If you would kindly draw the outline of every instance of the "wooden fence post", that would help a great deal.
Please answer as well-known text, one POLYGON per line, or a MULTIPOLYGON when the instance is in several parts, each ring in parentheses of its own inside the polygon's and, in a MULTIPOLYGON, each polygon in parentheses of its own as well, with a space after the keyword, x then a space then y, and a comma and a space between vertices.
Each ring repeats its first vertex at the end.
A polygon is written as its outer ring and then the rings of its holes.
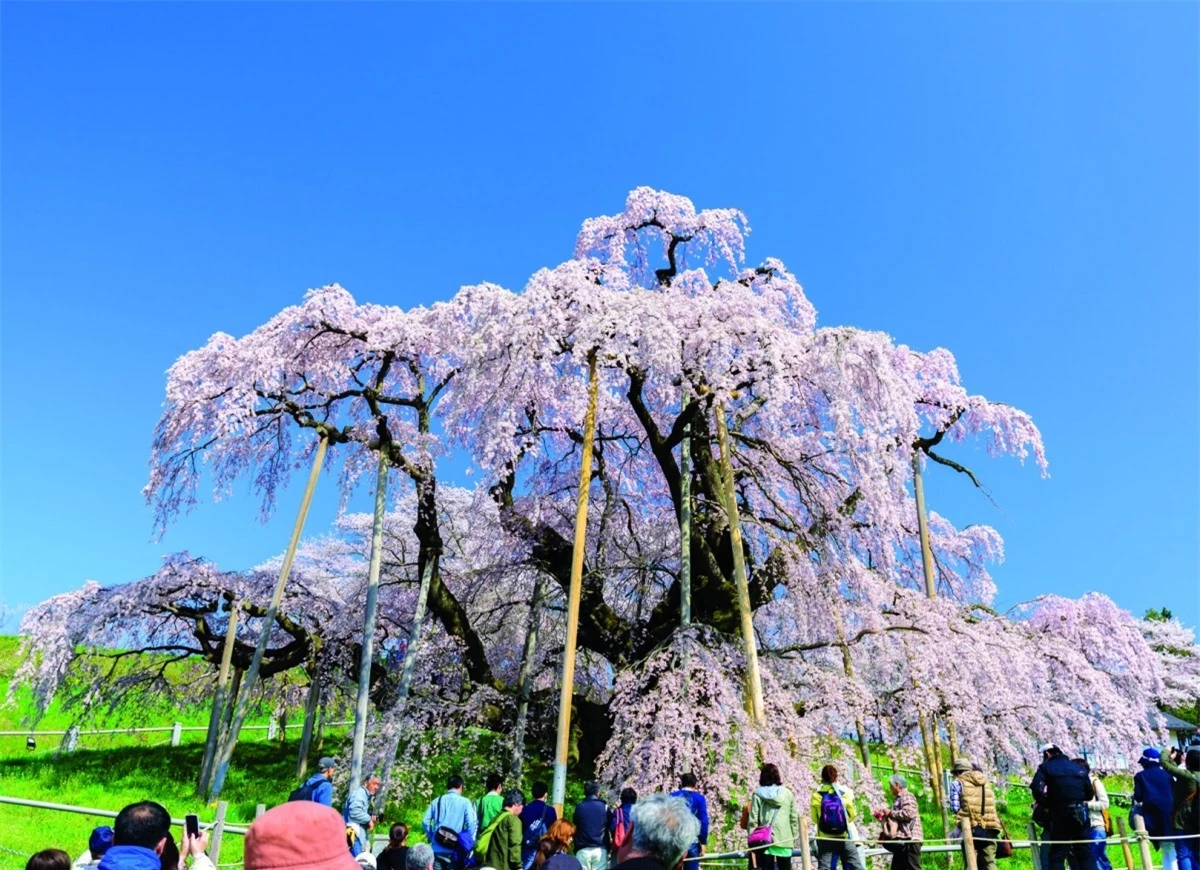
POLYGON ((978 870, 973 832, 969 823, 962 824, 962 848, 964 863, 968 870, 978 870))
POLYGON ((266 805, 261 803, 256 805, 255 818, 257 819, 264 815, 266 811, 266 805))
POLYGON ((219 801, 217 805, 216 815, 210 839, 209 857, 214 865, 219 865, 219 861, 221 844, 225 823, 225 819, 228 805, 226 801, 219 801))
POLYGON ((801 851, 801 870, 812 870, 812 858, 810 845, 807 813, 799 813, 799 836, 800 842, 799 847, 801 851))
POLYGON ((269 721, 267 737, 268 741, 273 741, 277 738, 278 732, 278 721, 272 716, 269 721))
POLYGON ((178 747, 181 741, 182 723, 177 721, 173 725, 170 741, 170 746, 174 747, 178 747))
POLYGON ((1134 870, 1134 861, 1131 849, 1129 843, 1128 829, 1124 819, 1118 816, 1116 820, 1118 833, 1120 838, 1120 842, 1127 870, 1134 870))
POLYGON ((1143 870, 1153 870, 1153 864, 1149 840, 1147 834, 1143 818, 1140 813, 1135 813, 1132 817, 1136 837, 1138 841, 1141 863, 1143 870))
POLYGON ((73 752, 77 749, 80 730, 77 725, 71 725, 65 734, 59 751, 67 753, 73 752))

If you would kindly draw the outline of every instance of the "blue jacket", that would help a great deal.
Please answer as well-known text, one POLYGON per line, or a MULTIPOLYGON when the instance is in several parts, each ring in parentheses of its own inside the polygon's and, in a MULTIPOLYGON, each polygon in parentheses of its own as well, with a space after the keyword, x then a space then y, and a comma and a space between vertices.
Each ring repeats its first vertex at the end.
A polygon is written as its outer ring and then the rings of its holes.
POLYGON ((1134 776, 1134 786, 1133 801, 1141 803, 1141 811, 1147 832, 1152 837, 1168 836, 1173 833, 1174 792, 1171 776, 1159 765, 1149 765, 1134 776))
POLYGON ((440 827, 446 827, 458 831, 470 831, 473 840, 477 834, 478 822, 473 803, 456 791, 449 791, 432 802, 424 815, 422 825, 425 834, 435 854, 453 855, 454 851, 435 842, 434 832, 440 827))
POLYGON ((543 800, 535 800, 525 805, 520 815, 524 835, 528 835, 533 824, 544 819, 543 835, 557 819, 556 809, 543 800))
POLYGON ((140 846, 114 845, 106 851, 99 864, 99 870, 162 870, 162 860, 159 855, 152 850, 140 846))
POLYGON ((634 806, 632 803, 623 803, 609 812, 609 819, 608 826, 610 835, 616 834, 616 829, 618 817, 616 810, 620 809, 620 815, 624 820, 627 827, 632 826, 632 818, 631 814, 634 806))
POLYGON ((706 799, 703 794, 693 789, 680 789, 671 793, 670 797, 678 797, 687 801, 692 813, 700 822, 700 831, 697 843, 706 846, 709 832, 709 818, 706 799))
POLYGON ((332 808, 333 794, 333 785, 331 781, 327 779, 323 773, 316 773, 304 782, 304 787, 314 783, 314 788, 311 795, 311 800, 332 808))
POLYGON ((576 851, 586 848, 604 848, 606 844, 608 808, 605 802, 598 797, 590 797, 583 800, 575 807, 573 819, 576 830, 574 841, 576 851))

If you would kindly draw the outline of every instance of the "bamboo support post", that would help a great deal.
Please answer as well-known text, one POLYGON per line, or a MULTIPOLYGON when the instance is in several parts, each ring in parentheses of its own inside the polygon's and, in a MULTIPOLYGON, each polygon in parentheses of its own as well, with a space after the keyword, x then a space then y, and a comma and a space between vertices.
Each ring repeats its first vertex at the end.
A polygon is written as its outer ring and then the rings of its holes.
POLYGON ((734 574, 746 659, 749 711, 755 724, 760 725, 765 724, 765 710, 754 629, 739 516, 737 507, 735 483, 727 426, 723 404, 717 401, 714 408, 716 420, 720 457, 724 480, 726 509, 734 567, 734 574))
POLYGON ((567 622, 560 691, 555 758, 553 772, 552 803, 561 819, 565 798, 567 757, 569 748, 571 714, 573 699, 575 660, 579 611, 586 540, 587 517, 598 399, 598 380, 596 368, 596 354, 593 350, 588 357, 588 399, 584 425, 580 475, 568 601, 567 622))
POLYGON ((323 434, 319 439, 309 477, 272 597, 264 617, 257 646, 245 678, 245 688, 240 694, 230 723, 229 732, 218 756, 212 788, 212 797, 219 795, 224 783, 240 729, 244 721, 266 649, 269 642, 297 548, 320 473, 329 441, 323 434))
POLYGON ((1138 812, 1132 815, 1135 834, 1138 843, 1142 870, 1153 870, 1153 863, 1150 843, 1145 826, 1143 818, 1138 812))
POLYGON ((361 785, 363 776, 363 759, 369 709, 369 699, 372 665, 374 661, 374 640, 377 616, 379 584, 382 559, 384 524, 388 475, 388 462, 385 446, 381 445, 379 453, 367 588, 365 606, 363 634, 360 653, 360 663, 353 731, 349 791, 353 792, 361 785))
POLYGON ((1118 832, 1123 856, 1127 870, 1134 870, 1134 861, 1129 842, 1128 828, 1123 818, 1117 816, 1116 823, 1118 832))

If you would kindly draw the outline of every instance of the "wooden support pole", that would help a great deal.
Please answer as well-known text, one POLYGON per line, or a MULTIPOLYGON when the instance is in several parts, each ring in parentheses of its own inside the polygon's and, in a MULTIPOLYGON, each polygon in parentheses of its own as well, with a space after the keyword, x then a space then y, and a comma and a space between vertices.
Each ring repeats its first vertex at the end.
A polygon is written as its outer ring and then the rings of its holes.
POLYGON ((1142 815, 1139 812, 1132 815, 1135 834, 1138 842, 1142 870, 1153 870, 1153 863, 1150 843, 1142 815))
POLYGON ((1119 835, 1121 847, 1126 867, 1126 870, 1134 870, 1134 861, 1129 841, 1128 829, 1124 819, 1119 816, 1116 819, 1117 830, 1119 835))
POLYGON ((379 587, 383 546, 383 531, 386 508, 386 499, 388 475, 388 464, 386 448, 381 446, 379 452, 369 567, 361 648, 352 745, 349 792, 353 792, 361 785, 363 777, 363 759, 369 711, 369 697, 372 665, 374 661, 374 640, 377 616, 379 587))
POLYGON ((747 665, 747 680, 748 708, 754 723, 761 726, 765 723, 765 707, 760 676, 757 649, 745 562, 728 433, 723 404, 717 401, 714 407, 718 437, 720 457, 723 472, 726 509, 734 567, 734 573, 747 665))
POLYGON ((812 870, 813 865, 812 861, 811 848, 809 837, 809 821, 807 812, 801 812, 799 815, 799 837, 800 841, 799 846, 801 853, 801 870, 812 870))
POLYGON ((519 695, 513 732, 513 742, 510 772, 513 782, 520 783, 522 774, 529 706, 533 687, 534 665, 536 659, 538 638, 542 616, 542 603, 545 593, 546 582, 540 571, 536 578, 530 603, 529 618, 517 682, 519 695))
POLYGON ((263 621, 257 646, 245 678, 245 686, 238 699, 231 721, 228 733, 216 761, 216 769, 211 792, 213 799, 221 793, 240 729, 243 724, 269 641, 313 495, 328 445, 328 439, 323 435, 319 438, 312 467, 274 591, 263 621))
POLYGON ((310 665, 310 682, 306 695, 305 715, 300 742, 297 754, 297 778, 303 780, 307 774, 308 760, 312 744, 315 728, 317 712, 320 704, 321 688, 315 663, 310 665))
POLYGON ((1041 858, 1041 843, 1039 842, 1037 829, 1033 822, 1028 823, 1028 834, 1031 854, 1034 870, 1042 870, 1043 865, 1041 858))
POLYGON ((931 599, 936 598, 936 587, 933 562, 926 511, 920 455, 920 451, 915 451, 912 459, 914 491, 916 503, 919 535, 922 558, 923 571, 927 597, 931 599))
POLYGON ((218 801, 215 819, 210 838, 209 849, 209 856, 214 866, 219 866, 220 853, 228 805, 226 801, 218 801))
POLYGON ((977 858, 971 825, 969 823, 962 826, 962 850, 964 862, 966 870, 978 870, 977 858))
POLYGON ((561 819, 565 796, 567 758, 569 747, 579 609, 586 540, 587 516, 598 399, 598 382, 595 350, 588 354, 589 379, 587 409, 585 415, 576 519, 568 600, 566 635, 561 676, 560 697, 555 759, 553 773, 552 803, 561 819))

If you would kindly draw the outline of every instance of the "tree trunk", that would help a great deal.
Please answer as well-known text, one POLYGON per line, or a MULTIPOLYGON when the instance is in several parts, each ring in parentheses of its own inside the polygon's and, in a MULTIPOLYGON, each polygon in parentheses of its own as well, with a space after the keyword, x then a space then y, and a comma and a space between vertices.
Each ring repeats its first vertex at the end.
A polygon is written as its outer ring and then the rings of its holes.
POLYGON ((329 442, 323 435, 319 439, 307 484, 271 600, 264 617, 259 639, 246 676, 247 687, 239 699, 230 721, 229 735, 216 760, 216 768, 211 791, 210 799, 216 799, 223 787, 236 742, 248 708, 249 699, 259 675, 262 660, 266 651, 289 575, 296 550, 304 525, 329 442))
POLYGON ((315 722, 321 695, 321 687, 315 667, 311 670, 310 683, 307 693, 303 728, 297 756, 297 778, 303 780, 307 773, 308 759, 314 734, 315 722))
POLYGON ((521 779, 524 755, 524 745, 539 630, 541 619, 542 600, 544 596, 546 580, 539 571, 530 602, 529 622, 523 650, 520 672, 518 677, 519 697, 513 734, 513 742, 511 766, 511 777, 515 783, 519 783, 521 779))
POLYGON ((204 798, 211 780, 212 769, 220 737, 223 730, 225 706, 233 651, 236 641, 239 606, 237 600, 230 600, 229 617, 216 688, 214 695, 200 772, 196 788, 197 797, 204 798))

